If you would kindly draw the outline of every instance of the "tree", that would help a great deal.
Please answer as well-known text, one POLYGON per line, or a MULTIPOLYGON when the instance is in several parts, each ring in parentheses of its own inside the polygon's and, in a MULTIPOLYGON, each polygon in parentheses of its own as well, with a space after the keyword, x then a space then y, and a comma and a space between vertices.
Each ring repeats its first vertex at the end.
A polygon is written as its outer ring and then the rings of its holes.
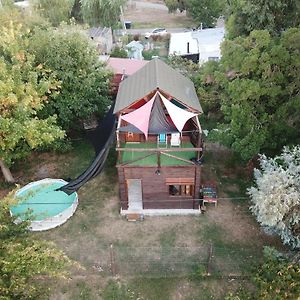
POLYGON ((2 27, 2 34, 0 37, 0 137, 0 157, 1 167, 5 176, 6 180, 10 182, 14 181, 7 166, 11 165, 16 160, 27 156, 33 149, 37 149, 42 146, 51 144, 56 140, 64 137, 64 132, 56 125, 56 117, 52 115, 44 118, 40 118, 36 115, 44 106, 51 94, 58 94, 58 83, 49 70, 45 70, 42 65, 34 65, 34 58, 25 50, 28 43, 28 37, 22 31, 22 27, 11 24, 7 27, 2 27))
POLYGON ((265 247, 263 251, 263 262, 258 267, 253 275, 253 281, 256 287, 254 291, 250 292, 249 290, 242 290, 238 295, 228 295, 224 300, 258 299, 271 300, 278 299, 298 299, 300 292, 300 269, 299 262, 294 261, 289 257, 279 252, 275 249, 270 247, 265 247))
POLYGON ((81 5, 83 20, 92 26, 100 26, 115 27, 119 21, 121 12, 121 6, 125 4, 125 0, 82 0, 81 5))
POLYGON ((292 148, 284 148, 281 154, 272 158, 268 158, 261 154, 260 161, 261 170, 255 170, 254 174, 256 186, 252 187, 248 190, 252 203, 251 209, 260 224, 270 230, 280 235, 284 243, 290 245, 295 248, 300 248, 300 146, 296 146, 292 148))
POLYGON ((188 59, 186 59, 176 55, 171 55, 170 57, 169 55, 167 62, 171 67, 175 69, 183 75, 190 78, 192 81, 198 73, 199 71, 199 65, 195 63, 188 59))
POLYGON ((285 145, 300 143, 298 131, 300 125, 298 116, 300 112, 300 101, 298 92, 300 87, 299 72, 299 56, 298 51, 300 36, 300 28, 291 28, 282 34, 280 38, 274 38, 266 31, 254 31, 246 38, 240 37, 233 40, 226 40, 222 45, 222 56, 219 69, 212 74, 215 79, 221 99, 221 108, 225 119, 219 131, 215 133, 222 142, 240 154, 247 161, 260 152, 269 153, 277 151, 285 145))
POLYGON ((188 0, 187 5, 187 12, 193 19, 198 25, 202 24, 203 28, 210 27, 214 27, 218 18, 220 17, 224 8, 224 4, 223 1, 219 0, 188 0))
POLYGON ((208 27, 212 27, 215 25, 217 18, 219 18, 223 11, 225 6, 223 0, 164 0, 165 3, 170 13, 175 12, 178 10, 181 12, 186 10, 188 15, 192 17, 199 27, 201 23, 204 28, 208 27))
POLYGON ((229 5, 228 11, 229 17, 227 24, 228 38, 234 38, 240 36, 245 36, 254 30, 268 30, 271 35, 280 35, 285 30, 291 27, 297 27, 300 23, 299 11, 300 7, 299 1, 295 0, 288 0, 284 1, 278 0, 232 0, 228 1, 229 5))
POLYGON ((56 249, 54 244, 46 241, 35 239, 28 231, 29 220, 20 223, 16 221, 16 217, 11 217, 9 208, 14 202, 13 192, 0 201, 0 293, 0 299, 39 299, 40 296, 45 296, 46 290, 43 286, 43 281, 38 279, 45 276, 49 279, 56 277, 63 278, 67 275, 66 269, 73 264, 62 251, 56 249))
POLYGON ((33 3, 33 7, 44 17, 50 21, 53 26, 58 26, 61 22, 65 21, 65 22, 69 21, 74 3, 74 0, 34 0, 33 3))
POLYGON ((46 116, 56 114, 58 118, 58 122, 65 130, 78 129, 82 127, 82 122, 89 117, 94 114, 102 116, 110 103, 109 90, 109 82, 110 74, 99 61, 97 52, 83 33, 75 28, 68 26, 55 30, 39 31, 31 38, 30 48, 35 57, 36 63, 54 71, 57 77, 61 82, 61 92, 49 98, 47 105, 45 105, 40 116, 46 116))
POLYGON ((187 8, 187 2, 190 0, 164 0, 165 4, 168 8, 169 13, 176 12, 178 9, 181 12, 185 11, 187 8))

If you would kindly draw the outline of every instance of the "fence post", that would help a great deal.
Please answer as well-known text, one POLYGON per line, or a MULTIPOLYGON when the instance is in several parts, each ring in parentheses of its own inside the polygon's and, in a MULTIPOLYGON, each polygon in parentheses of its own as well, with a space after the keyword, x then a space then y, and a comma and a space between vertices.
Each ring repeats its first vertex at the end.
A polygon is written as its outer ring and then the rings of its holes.
POLYGON ((210 276, 212 272, 212 268, 211 266, 213 254, 213 245, 211 241, 209 244, 208 250, 208 254, 207 269, 207 276, 210 276))
POLYGON ((111 271, 111 275, 114 276, 116 275, 115 257, 114 253, 113 244, 111 244, 109 249, 110 257, 110 263, 111 271))

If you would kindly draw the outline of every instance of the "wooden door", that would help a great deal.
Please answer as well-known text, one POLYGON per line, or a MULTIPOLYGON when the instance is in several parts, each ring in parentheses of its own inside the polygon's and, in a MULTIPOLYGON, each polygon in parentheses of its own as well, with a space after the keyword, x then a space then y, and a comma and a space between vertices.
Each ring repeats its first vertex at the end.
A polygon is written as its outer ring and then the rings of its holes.
POLYGON ((140 142, 140 134, 129 132, 127 132, 126 135, 126 142, 140 142))

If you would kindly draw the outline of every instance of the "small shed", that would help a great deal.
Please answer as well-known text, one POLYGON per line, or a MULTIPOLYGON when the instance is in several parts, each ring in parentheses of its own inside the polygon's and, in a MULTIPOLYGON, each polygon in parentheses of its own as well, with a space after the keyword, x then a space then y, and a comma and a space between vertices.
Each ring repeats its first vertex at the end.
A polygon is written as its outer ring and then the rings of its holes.
POLYGON ((113 46, 113 42, 112 29, 107 27, 101 28, 103 27, 93 27, 88 30, 88 35, 91 40, 96 44, 97 50, 98 50, 100 54, 107 54, 111 52, 113 46))

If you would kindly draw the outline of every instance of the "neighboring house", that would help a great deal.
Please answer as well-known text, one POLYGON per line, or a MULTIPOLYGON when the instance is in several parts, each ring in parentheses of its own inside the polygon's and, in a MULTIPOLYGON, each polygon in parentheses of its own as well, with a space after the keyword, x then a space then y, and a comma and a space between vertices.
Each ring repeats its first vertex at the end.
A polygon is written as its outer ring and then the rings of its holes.
POLYGON ((194 31, 181 33, 177 33, 171 34, 170 40, 169 51, 169 55, 178 55, 191 60, 195 62, 203 63, 209 60, 219 60, 221 56, 220 46, 225 34, 225 30, 222 26, 221 28, 213 28, 194 31))
POLYGON ((105 28, 97 27, 93 27, 88 30, 88 35, 92 41, 96 44, 97 50, 98 50, 100 54, 106 54, 110 53, 113 47, 113 39, 112 30, 111 28, 103 27, 105 28))
POLYGON ((144 47, 140 41, 136 41, 134 40, 125 46, 126 50, 127 48, 128 53, 128 57, 134 59, 143 60, 142 52, 144 48, 144 47))
POLYGON ((199 213, 199 205, 198 201, 200 184, 201 168, 199 162, 202 155, 201 129, 198 118, 202 111, 193 83, 159 59, 153 59, 143 67, 125 80, 121 82, 117 96, 114 111, 118 120, 116 137, 118 158, 117 164, 121 210, 121 214, 135 214, 142 215, 199 213))
POLYGON ((148 61, 142 60, 123 58, 116 58, 112 57, 107 60, 107 68, 112 71, 114 75, 112 81, 112 90, 113 94, 117 94, 120 82, 129 76, 130 76, 140 69, 148 63, 148 61))
POLYGON ((188 32, 176 33, 171 34, 170 38, 169 51, 169 55, 173 55, 180 56, 184 58, 189 59, 196 63, 200 62, 199 61, 199 49, 198 45, 197 40, 192 37, 192 31, 188 32))

